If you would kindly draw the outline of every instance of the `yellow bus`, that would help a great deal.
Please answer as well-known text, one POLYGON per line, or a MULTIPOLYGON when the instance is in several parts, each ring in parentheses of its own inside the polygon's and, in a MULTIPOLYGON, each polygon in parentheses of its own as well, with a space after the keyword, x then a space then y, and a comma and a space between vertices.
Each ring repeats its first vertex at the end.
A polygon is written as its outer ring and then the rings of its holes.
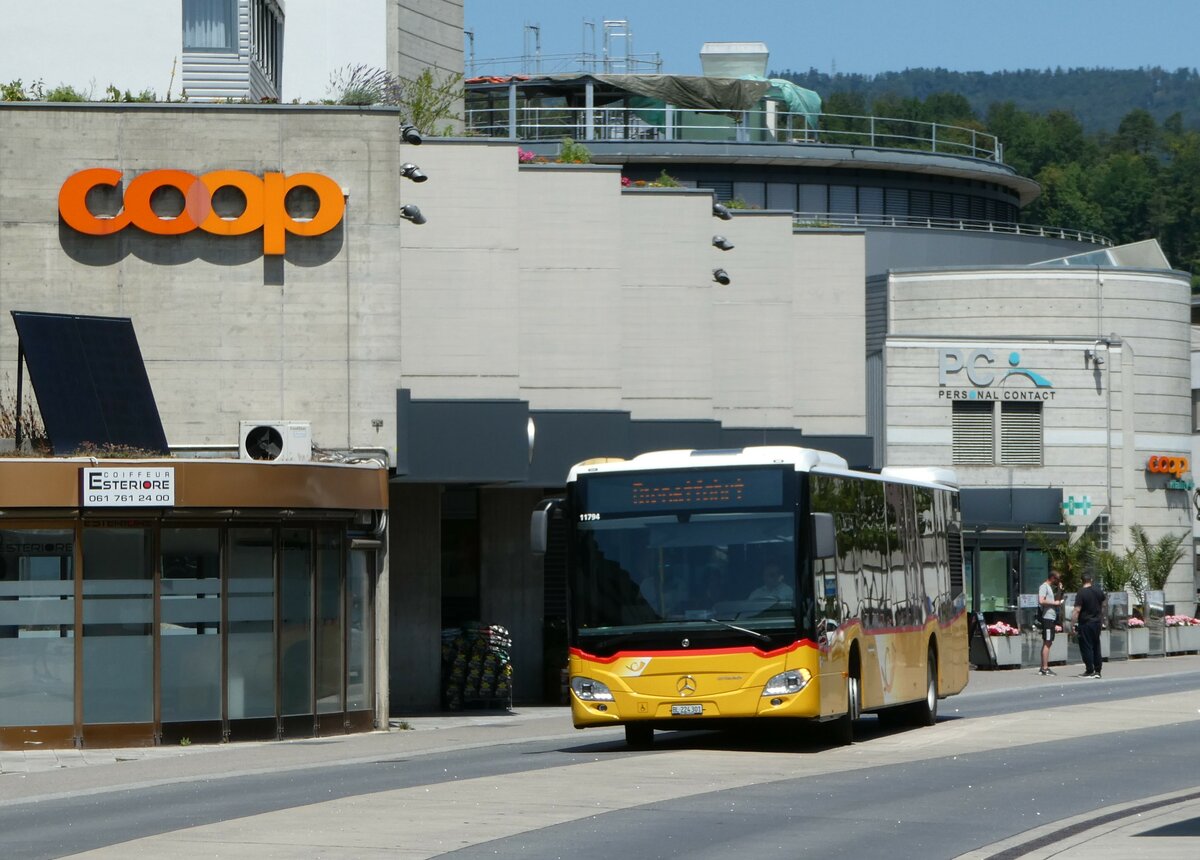
POLYGON ((940 699, 963 690, 968 678, 968 644, 956 478, 949 469, 890 468, 874 474, 849 469, 845 459, 826 452, 796 447, 753 447, 735 450, 650 452, 626 461, 586 461, 571 469, 565 497, 534 513, 532 536, 535 551, 545 551, 547 522, 560 516, 566 523, 570 702, 576 728, 623 725, 630 747, 649 748, 655 728, 712 728, 724 721, 752 718, 829 723, 838 742, 852 743, 855 723, 865 712, 893 722, 933 725, 940 699))

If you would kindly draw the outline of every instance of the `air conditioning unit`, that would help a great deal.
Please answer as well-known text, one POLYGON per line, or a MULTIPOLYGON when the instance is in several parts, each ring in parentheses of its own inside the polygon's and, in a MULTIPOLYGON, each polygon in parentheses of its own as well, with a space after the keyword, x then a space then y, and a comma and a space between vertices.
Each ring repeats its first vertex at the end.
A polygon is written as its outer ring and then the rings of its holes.
POLYGON ((239 447, 239 458, 245 460, 284 462, 303 462, 312 460, 312 435, 310 422, 292 421, 256 421, 244 420, 240 422, 239 447))

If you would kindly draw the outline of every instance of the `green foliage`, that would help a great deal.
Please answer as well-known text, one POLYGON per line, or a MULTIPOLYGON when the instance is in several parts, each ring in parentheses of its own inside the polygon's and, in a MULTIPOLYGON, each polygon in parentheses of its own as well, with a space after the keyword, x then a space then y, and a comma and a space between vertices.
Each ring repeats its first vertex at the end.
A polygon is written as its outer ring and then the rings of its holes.
POLYGON ((933 94, 952 93, 965 100, 977 115, 983 115, 992 104, 1010 102, 1018 111, 1042 114, 1068 105, 1088 132, 1113 131, 1132 106, 1141 106, 1159 123, 1182 111, 1192 129, 1200 125, 1196 107, 1200 102, 1200 72, 1193 68, 1181 68, 1173 72, 1153 67, 1130 70, 1102 69, 1033 69, 993 72, 958 72, 940 68, 919 68, 873 75, 847 74, 830 75, 816 70, 771 72, 769 76, 785 78, 822 94, 825 100, 824 112, 862 115, 866 111, 836 110, 830 104, 834 95, 854 94, 866 105, 885 95, 900 99, 928 100, 933 94))
POLYGON ((680 182, 674 177, 668 174, 664 167, 659 176, 651 185, 658 187, 669 187, 673 188, 680 187, 680 182))
POLYGON ((1104 592, 1117 592, 1127 590, 1140 594, 1145 588, 1133 551, 1128 549, 1124 555, 1119 555, 1107 550, 1100 550, 1096 556, 1096 565, 1104 592))
POLYGON ((1130 533, 1133 546, 1131 551, 1137 570, 1147 587, 1153 590, 1162 590, 1174 567, 1185 554, 1184 542, 1190 540, 1190 533, 1164 534, 1156 541, 1151 541, 1143 527, 1136 524, 1130 527, 1130 533))
POLYGON ((1081 587, 1083 573, 1092 569, 1097 552, 1094 540, 1089 534, 1081 534, 1073 539, 1071 535, 1061 538, 1053 538, 1039 530, 1032 533, 1032 537, 1040 549, 1047 555, 1051 569, 1061 573, 1063 590, 1074 591, 1081 587))
POLYGON ((404 109, 408 122, 425 135, 448 135, 454 132, 451 123, 461 123, 461 116, 453 109, 462 102, 464 94, 462 74, 436 74, 432 68, 426 68, 414 80, 402 80, 400 106, 404 109))
POLYGON ((447 135, 453 132, 452 123, 460 121, 462 117, 453 110, 463 97, 462 74, 439 75, 431 68, 424 69, 415 79, 409 80, 395 76, 383 69, 359 64, 346 66, 332 73, 329 87, 331 98, 328 103, 348 105, 393 105, 401 108, 406 124, 412 125, 423 135, 447 135))
POLYGON ((729 209, 746 210, 759 208, 750 204, 741 198, 733 198, 722 202, 724 206, 729 209))
POLYGON ((136 103, 155 102, 157 98, 155 93, 149 89, 145 89, 134 95, 129 89, 122 91, 114 85, 111 84, 106 87, 105 91, 106 95, 104 101, 111 102, 136 103))
MULTIPOLYGON (((23 445, 28 449, 6 452, 1 456, 46 456, 50 450, 49 440, 39 412, 34 404, 28 399, 28 391, 22 404, 19 424, 22 433, 23 445)), ((0 399, 0 438, 16 440, 17 418, 17 401, 15 392, 6 392, 0 399)))
POLYGON ((87 96, 72 86, 64 84, 61 84, 45 92, 45 101, 50 102, 83 102, 88 101, 87 96))
POLYGON ((21 78, 4 84, 0 84, 0 101, 34 101, 43 99, 43 81, 35 80, 26 87, 21 78))
POLYGON ((591 152, 586 146, 573 140, 569 137, 562 137, 560 145, 560 149, 557 161, 562 163, 587 164, 592 162, 591 152))
POLYGON ((165 455, 160 452, 117 443, 106 443, 98 444, 88 441, 83 441, 78 448, 67 456, 78 457, 89 457, 99 459, 148 459, 161 458, 165 455))

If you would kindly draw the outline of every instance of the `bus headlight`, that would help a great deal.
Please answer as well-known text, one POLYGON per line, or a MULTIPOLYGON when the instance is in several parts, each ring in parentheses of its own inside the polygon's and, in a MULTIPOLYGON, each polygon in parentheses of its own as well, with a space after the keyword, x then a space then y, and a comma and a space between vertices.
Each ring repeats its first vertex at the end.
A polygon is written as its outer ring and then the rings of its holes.
POLYGON ((609 688, 601 682, 585 677, 571 677, 571 689, 581 701, 613 701, 613 696, 609 688))
POLYGON ((774 696, 795 694, 803 690, 811 679, 811 673, 806 669, 802 668, 778 674, 767 680, 761 696, 774 696))

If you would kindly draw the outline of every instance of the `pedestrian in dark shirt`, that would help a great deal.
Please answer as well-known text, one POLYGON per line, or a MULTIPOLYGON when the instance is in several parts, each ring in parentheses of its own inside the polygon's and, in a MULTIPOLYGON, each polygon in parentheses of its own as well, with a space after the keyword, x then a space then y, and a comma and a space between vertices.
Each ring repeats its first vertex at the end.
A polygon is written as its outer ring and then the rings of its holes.
POLYGON ((1101 622, 1106 596, 1101 588, 1093 584, 1093 576, 1085 573, 1082 578, 1082 586, 1075 596, 1075 604, 1073 619, 1077 625, 1077 634, 1081 655, 1085 669, 1084 678, 1101 678, 1102 660, 1100 638, 1101 622))

